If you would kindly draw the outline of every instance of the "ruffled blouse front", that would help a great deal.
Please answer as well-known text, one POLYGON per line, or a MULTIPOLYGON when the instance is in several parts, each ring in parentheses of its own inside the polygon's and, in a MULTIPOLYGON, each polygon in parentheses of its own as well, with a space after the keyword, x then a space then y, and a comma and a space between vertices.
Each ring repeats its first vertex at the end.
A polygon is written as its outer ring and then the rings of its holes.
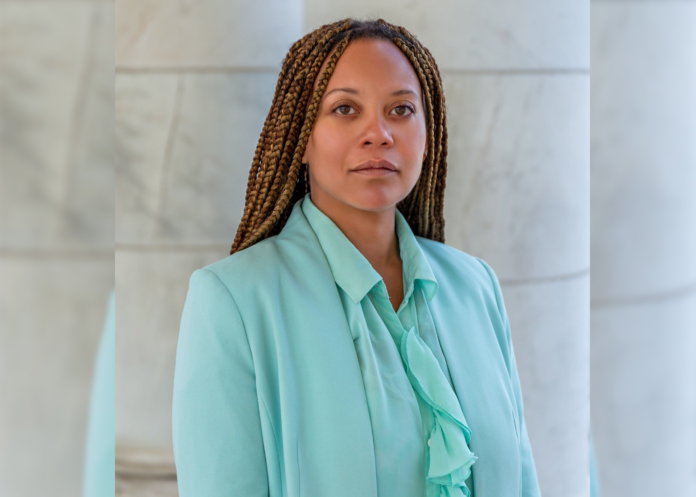
POLYGON ((366 259, 331 220, 311 202, 310 193, 301 200, 302 210, 316 235, 333 273, 352 335, 364 382, 373 435, 378 493, 381 497, 471 497, 473 493, 472 466, 477 458, 469 449, 472 434, 463 415, 438 339, 428 302, 434 298, 438 290, 438 284, 416 238, 401 213, 396 210, 396 231, 403 268, 404 299, 397 312, 392 308, 384 281, 366 259))

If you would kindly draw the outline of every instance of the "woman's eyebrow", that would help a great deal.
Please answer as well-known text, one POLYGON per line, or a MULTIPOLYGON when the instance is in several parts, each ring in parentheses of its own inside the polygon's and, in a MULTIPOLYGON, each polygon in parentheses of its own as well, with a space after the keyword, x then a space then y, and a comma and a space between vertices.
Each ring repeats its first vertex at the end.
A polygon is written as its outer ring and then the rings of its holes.
POLYGON ((412 94, 415 96, 419 96, 414 91, 407 89, 401 89, 403 90, 399 90, 392 93, 392 96, 396 96, 406 94, 412 94))
MULTIPOLYGON (((324 96, 328 96, 332 93, 341 91, 344 92, 358 95, 359 93, 357 89, 350 88, 344 87, 346 88, 336 88, 326 92, 324 96)), ((390 95, 395 96, 406 94, 412 94, 417 96, 416 92, 409 89, 403 89, 395 91, 390 95)))

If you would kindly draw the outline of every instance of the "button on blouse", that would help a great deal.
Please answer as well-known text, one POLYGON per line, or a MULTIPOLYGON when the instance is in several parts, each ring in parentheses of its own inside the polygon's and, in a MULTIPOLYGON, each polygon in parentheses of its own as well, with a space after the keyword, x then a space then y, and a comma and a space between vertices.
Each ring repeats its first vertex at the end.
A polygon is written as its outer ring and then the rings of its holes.
POLYGON ((302 203, 302 210, 318 239, 333 274, 352 336, 363 379, 371 424, 376 466, 378 494, 385 497, 469 497, 473 496, 472 467, 477 457, 468 449, 472 434, 463 415, 438 338, 428 304, 437 295, 438 285, 429 264, 405 218, 396 210, 395 226, 403 270, 404 299, 395 313, 383 279, 331 219, 315 206, 307 193, 302 203))

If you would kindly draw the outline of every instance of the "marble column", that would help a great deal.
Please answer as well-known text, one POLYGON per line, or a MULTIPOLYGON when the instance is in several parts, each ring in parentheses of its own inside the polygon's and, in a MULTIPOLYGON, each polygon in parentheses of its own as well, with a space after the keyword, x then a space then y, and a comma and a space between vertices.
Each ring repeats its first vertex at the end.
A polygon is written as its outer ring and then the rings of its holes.
POLYGON ((117 295, 116 398, 117 492, 124 495, 176 495, 171 436, 171 401, 176 348, 180 319, 192 271, 227 256, 243 211, 248 173, 261 129, 270 105, 282 59, 293 42, 302 36, 301 0, 272 0, 253 2, 214 0, 184 1, 116 0, 116 289, 117 295))
POLYGON ((403 3, 390 0, 379 2, 306 0, 305 5, 305 30, 348 16, 376 16, 407 27, 433 52, 443 76, 448 109, 449 151, 446 202, 446 243, 488 261, 501 281, 510 320, 525 404, 527 424, 544 497, 585 497, 589 491, 589 55, 589 5, 581 2, 556 2, 496 0, 492 2, 441 0, 403 3))
POLYGON ((5 1, 0 2, 2 81, 0 104, 0 345, 0 495, 30 497, 72 497, 81 495, 88 410, 96 356, 113 283, 113 86, 111 56, 113 52, 113 6, 107 2, 57 0, 50 2, 5 1))
MULTIPOLYGON (((544 496, 585 496, 588 490, 589 372, 589 8, 575 2, 459 2, 438 0, 434 2, 277 2, 250 7, 222 1, 172 2, 121 0, 117 1, 116 60, 117 199, 116 208, 117 258, 117 438, 122 474, 167 475, 171 464, 170 417, 171 385, 178 325, 190 272, 225 256, 241 215, 248 167, 274 88, 280 60, 291 43, 318 25, 348 16, 381 16, 410 29, 432 50, 444 75, 449 109, 450 160, 446 207, 448 244, 488 260, 501 280, 512 327, 527 411, 527 420, 544 496)), ((146 492, 125 475, 120 481, 122 492, 146 492)))
POLYGON ((592 229, 591 380, 592 425, 602 497, 625 497, 639 495, 692 496, 696 494, 696 359, 696 143, 696 2, 596 1, 592 3, 592 229))

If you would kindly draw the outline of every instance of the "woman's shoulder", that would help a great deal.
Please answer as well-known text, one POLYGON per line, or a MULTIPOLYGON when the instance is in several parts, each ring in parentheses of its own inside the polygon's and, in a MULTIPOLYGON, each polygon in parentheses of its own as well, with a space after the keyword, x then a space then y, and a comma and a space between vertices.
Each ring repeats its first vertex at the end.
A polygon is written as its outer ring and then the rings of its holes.
POLYGON ((496 274, 489 264, 483 259, 456 248, 437 241, 421 237, 416 237, 428 260, 436 274, 445 277, 457 278, 467 282, 482 285, 495 291, 499 284, 496 274))
POLYGON ((417 237, 428 259, 437 280, 443 279, 447 283, 444 287, 457 289, 458 299, 469 299, 474 303, 474 307, 484 310, 493 322, 498 341, 501 347, 506 350, 509 330, 508 319, 500 283, 496 274, 490 265, 483 259, 456 248, 431 240, 417 237))
POLYGON ((276 235, 265 239, 249 247, 195 270, 191 276, 192 280, 201 273, 214 274, 228 289, 242 281, 247 288, 255 283, 261 283, 278 274, 278 266, 283 262, 276 245, 276 235))

